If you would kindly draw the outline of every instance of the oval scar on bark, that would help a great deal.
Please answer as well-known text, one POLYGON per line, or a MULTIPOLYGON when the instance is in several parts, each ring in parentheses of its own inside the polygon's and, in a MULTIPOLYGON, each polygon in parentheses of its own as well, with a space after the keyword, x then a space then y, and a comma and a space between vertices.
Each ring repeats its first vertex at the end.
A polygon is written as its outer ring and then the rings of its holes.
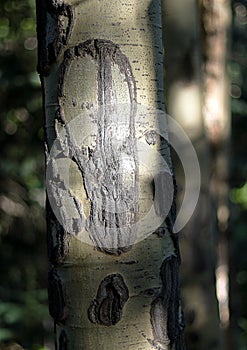
POLYGON ((102 325, 106 326, 110 326, 114 325, 120 321, 122 316, 123 308, 129 297, 128 289, 124 281, 123 277, 119 274, 113 274, 105 277, 101 282, 98 289, 96 298, 92 300, 88 309, 88 316, 89 320, 93 323, 102 325))
MULTIPOLYGON (((90 207, 89 214, 86 219, 85 228, 94 246, 103 253, 118 255, 130 249, 135 242, 137 231, 136 227, 138 220, 138 179, 139 173, 137 144, 135 134, 136 100, 136 85, 129 60, 121 51, 119 46, 108 40, 98 39, 90 39, 66 51, 59 72, 57 119, 63 122, 66 132, 67 139, 73 151, 73 160, 81 174, 86 200, 90 207), (69 126, 71 118, 71 108, 78 108, 84 117, 84 122, 90 124, 88 144, 78 144, 69 126), (70 95, 70 91, 66 84, 68 75, 72 76, 76 73, 77 79, 85 82, 87 78, 87 72, 82 68, 90 65, 90 80, 94 77, 95 95, 91 102, 85 90, 79 88, 79 84, 74 86, 73 95, 70 95), (122 111, 119 105, 122 98, 126 101, 124 105, 126 109, 122 111), (120 96, 117 87, 121 83, 120 96), (112 132, 121 125, 117 133, 112 132), (86 113, 90 109, 90 116, 86 113), (113 135, 120 135, 119 139, 113 135)), ((75 209, 80 211, 80 206, 75 209)))
POLYGON ((49 310, 51 316, 52 316, 56 324, 57 323, 61 323, 66 319, 65 302, 64 289, 62 281, 59 276, 57 270, 54 268, 52 268, 49 273, 48 276, 48 288, 49 310))
POLYGON ((158 296, 154 299, 151 305, 150 314, 150 318, 153 331, 154 340, 150 340, 152 344, 155 344, 162 349, 167 349, 168 346, 172 346, 177 338, 179 333, 179 295, 178 272, 179 265, 178 258, 173 255, 164 259, 164 260, 161 266, 160 273, 162 283, 162 287, 160 292, 158 296))

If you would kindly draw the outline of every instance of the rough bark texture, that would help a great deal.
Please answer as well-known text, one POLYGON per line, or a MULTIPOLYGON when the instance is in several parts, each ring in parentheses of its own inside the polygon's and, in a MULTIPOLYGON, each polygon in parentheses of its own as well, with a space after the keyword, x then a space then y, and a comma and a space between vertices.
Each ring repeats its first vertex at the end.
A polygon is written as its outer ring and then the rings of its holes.
MULTIPOLYGON (((96 39, 87 41, 66 51, 63 62, 60 68, 59 83, 59 113, 57 117, 67 129, 67 137, 74 150, 74 160, 82 176, 87 199, 91 204, 89 217, 86 223, 91 239, 95 246, 110 253, 118 254, 128 249, 135 242, 138 207, 138 176, 137 149, 135 137, 135 107, 130 104, 136 102, 136 85, 129 61, 126 56, 122 54, 118 46, 108 40, 96 39), (102 106, 94 116, 97 123, 95 144, 89 146, 83 145, 82 151, 73 141, 73 131, 66 126, 67 105, 71 105, 71 100, 74 107, 79 103, 82 109, 91 109, 96 104, 102 106), (89 61, 91 65, 92 73, 95 68, 97 83, 96 90, 97 101, 85 102, 82 91, 79 96, 72 97, 67 90, 69 89, 68 82, 71 69, 76 65, 86 66, 89 61), (117 70, 118 76, 121 80, 121 94, 125 94, 129 101, 130 105, 129 111, 125 110, 126 116, 125 137, 117 142, 112 136, 114 124, 123 122, 114 108, 119 96, 118 88, 113 78, 113 69, 117 70), (122 157, 128 161, 131 167, 131 171, 128 175, 121 162, 122 157), (117 207, 120 199, 122 204, 121 209, 117 207), (130 175, 127 183, 124 179, 130 175)), ((80 213, 80 207, 78 204, 79 220, 73 220, 71 224, 76 232, 80 232, 82 219, 80 213)))
POLYGON ((107 326, 114 325, 121 320, 122 310, 124 305, 127 301, 129 297, 128 289, 124 281, 122 276, 119 274, 113 274, 104 278, 100 285, 98 289, 96 298, 92 301, 89 307, 88 312, 88 316, 91 322, 101 324, 107 326))
MULTIPOLYGON (((165 118, 158 126, 156 108, 164 109, 161 5, 159 1, 146 0, 141 2, 130 0, 113 2, 109 0, 75 1, 37 0, 37 30, 39 46, 39 59, 38 66, 43 88, 47 158, 52 175, 48 180, 49 184, 48 192, 52 189, 47 209, 49 259, 53 265, 49 274, 49 295, 50 311, 56 326, 56 348, 61 349, 126 349, 131 350, 144 349, 184 349, 178 278, 179 256, 177 238, 172 231, 175 212, 174 203, 167 219, 155 233, 142 240, 137 238, 141 235, 139 221, 154 206, 154 218, 164 214, 162 204, 166 198, 155 189, 153 176, 138 163, 137 140, 144 142, 155 151, 160 151, 169 166, 173 183, 170 155, 167 143, 159 134, 160 129, 165 129, 165 118), (48 157, 55 145, 60 158, 69 158, 70 185, 68 189, 61 174, 61 167, 48 157), (122 126, 120 139, 114 139, 112 126, 122 126), (148 116, 137 111, 142 104, 149 109, 148 116), (68 216, 63 206, 69 207, 73 215, 68 216), (59 214, 53 212, 56 206, 60 207, 59 214), (79 114, 83 118, 76 119, 79 114)), ((156 152, 149 160, 155 169, 158 156, 156 152)), ((164 189, 168 179, 161 174, 159 180, 164 189)))

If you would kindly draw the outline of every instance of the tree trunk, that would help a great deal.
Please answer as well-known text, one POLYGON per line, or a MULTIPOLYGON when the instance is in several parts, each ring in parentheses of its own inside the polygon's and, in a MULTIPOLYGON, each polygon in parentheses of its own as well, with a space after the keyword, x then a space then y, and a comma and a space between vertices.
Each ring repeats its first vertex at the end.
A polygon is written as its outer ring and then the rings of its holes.
MULTIPOLYGON (((186 323, 186 330, 185 335, 187 347, 192 350, 222 349, 214 275, 216 264, 216 254, 217 248, 214 234, 216 223, 215 213, 212 209, 212 204, 210 188, 210 146, 206 134, 203 117, 203 73, 202 46, 200 28, 200 7, 197 0, 187 0, 182 2, 178 0, 165 0, 166 8, 164 15, 166 25, 164 29, 164 41, 166 56, 166 88, 168 113, 183 127, 189 137, 196 151, 200 165, 201 177, 201 189, 200 194, 195 212, 186 226, 181 233, 180 237, 181 253, 184 267, 181 274, 181 284, 183 295, 184 308, 186 323)), ((184 172, 179 162, 175 162, 175 167, 178 186, 178 204, 184 198, 184 172)))
POLYGON ((48 251, 51 264, 48 289, 50 313, 54 319, 57 349, 184 349, 178 278, 179 256, 177 238, 172 229, 175 220, 174 197, 174 177, 172 173, 169 149, 167 145, 165 116, 156 109, 164 109, 161 6, 159 1, 137 1, 129 0, 116 3, 108 0, 76 1, 47 1, 37 0, 37 30, 39 49, 38 69, 42 80, 47 158, 47 193, 48 251), (162 158, 168 165, 168 169, 161 166, 162 158))
POLYGON ((228 225, 229 217, 229 186, 228 182, 229 172, 229 151, 230 129, 230 108, 229 81, 227 71, 227 64, 229 49, 229 34, 231 19, 230 0, 201 0, 202 14, 203 51, 204 59, 204 88, 203 111, 204 121, 211 151, 211 177, 210 190, 212 200, 216 214, 217 224, 215 227, 215 235, 217 238, 218 259, 217 264, 216 275, 217 295, 218 299, 221 328, 226 331, 223 338, 225 341, 224 348, 232 349, 234 346, 231 342, 231 330, 227 331, 230 319, 229 308, 229 262, 228 249, 229 229, 228 225), (226 341, 226 334, 228 338, 226 341))

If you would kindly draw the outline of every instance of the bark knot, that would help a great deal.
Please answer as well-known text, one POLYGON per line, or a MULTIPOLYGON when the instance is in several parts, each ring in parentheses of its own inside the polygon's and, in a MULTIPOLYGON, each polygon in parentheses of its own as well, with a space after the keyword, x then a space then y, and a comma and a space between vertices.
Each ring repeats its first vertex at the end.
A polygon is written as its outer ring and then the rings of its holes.
POLYGON ((108 326, 114 325, 119 322, 121 318, 124 305, 127 301, 129 297, 128 289, 124 281, 123 277, 119 274, 113 274, 105 277, 101 282, 98 289, 96 298, 92 300, 88 309, 88 314, 89 320, 93 323, 108 326))

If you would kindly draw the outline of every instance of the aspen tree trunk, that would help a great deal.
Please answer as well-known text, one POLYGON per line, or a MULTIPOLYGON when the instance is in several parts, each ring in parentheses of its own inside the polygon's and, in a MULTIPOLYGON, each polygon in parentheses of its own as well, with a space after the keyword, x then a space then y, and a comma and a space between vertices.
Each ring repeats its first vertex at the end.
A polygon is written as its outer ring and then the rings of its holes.
MULTIPOLYGON (((214 234, 216 225, 215 211, 212 207, 210 187, 210 146, 206 133, 203 117, 203 67, 201 33, 201 8, 198 0, 165 0, 164 22, 167 24, 164 28, 164 43, 166 55, 166 78, 167 108, 169 114, 180 123, 190 138, 197 153, 201 172, 201 190, 196 209, 188 224, 182 231, 180 237, 181 254, 184 266, 181 276, 181 285, 183 292, 183 297, 186 326, 185 336, 187 347, 192 350, 222 349, 219 319, 214 276, 216 265, 216 257, 217 247, 214 234)), ((184 172, 180 165, 175 162, 176 176, 178 187, 178 203, 181 203, 184 193, 184 172)))
POLYGON ((50 313, 54 319, 55 327, 56 349, 120 349, 136 350, 141 349, 184 349, 178 277, 179 257, 177 238, 172 231, 175 212, 172 193, 170 213, 158 229, 154 223, 163 215, 165 203, 168 199, 160 189, 174 184, 169 151, 166 140, 159 135, 166 129, 165 118, 158 120, 156 108, 164 110, 161 6, 160 1, 61 0, 37 1, 37 30, 39 49, 38 69, 42 80, 47 158, 47 193, 48 251, 51 264, 48 289, 50 313), (160 158, 158 151, 169 166, 171 178, 154 172, 160 158), (140 152, 140 143, 151 147, 152 153, 140 152), (142 220, 148 214, 149 220, 142 220), (140 159, 143 155, 143 167, 140 159), (156 183, 162 184, 156 189, 156 183))

